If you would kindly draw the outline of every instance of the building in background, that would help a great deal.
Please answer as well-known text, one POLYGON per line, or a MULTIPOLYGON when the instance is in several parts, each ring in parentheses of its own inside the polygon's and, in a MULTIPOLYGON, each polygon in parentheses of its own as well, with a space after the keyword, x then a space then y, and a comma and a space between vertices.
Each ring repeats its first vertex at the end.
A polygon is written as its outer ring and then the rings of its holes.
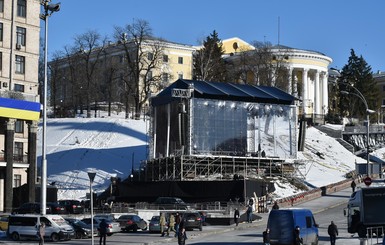
POLYGON ((28 182, 30 190, 29 197, 31 201, 35 201, 36 165, 36 145, 37 121, 39 117, 40 108, 38 92, 40 19, 39 16, 41 4, 39 0, 0 0, 0 107, 0 211, 10 212, 12 210, 13 188, 18 187, 28 182))

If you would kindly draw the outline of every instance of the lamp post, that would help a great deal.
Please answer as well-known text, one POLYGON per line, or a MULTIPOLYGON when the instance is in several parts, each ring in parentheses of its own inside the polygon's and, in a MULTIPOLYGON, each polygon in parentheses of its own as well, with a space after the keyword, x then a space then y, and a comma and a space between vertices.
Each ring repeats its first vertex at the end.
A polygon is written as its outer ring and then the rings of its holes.
POLYGON ((366 108, 367 120, 367 137, 366 141, 367 155, 367 176, 370 177, 370 173, 369 162, 370 162, 369 155, 369 145, 370 127, 370 119, 369 115, 373 113, 375 113, 375 111, 369 109, 368 106, 367 102, 365 98, 361 92, 358 89, 347 83, 342 83, 350 86, 350 88, 354 89, 356 93, 354 93, 346 91, 341 91, 342 94, 351 95, 353 95, 361 99, 363 102, 366 108))
POLYGON ((92 184, 96 175, 96 172, 94 171, 89 171, 88 174, 90 182, 90 197, 91 215, 91 235, 92 233, 91 240, 91 244, 94 245, 94 231, 93 214, 93 197, 92 184))
POLYGON ((47 170, 46 147, 46 133, 47 109, 47 67, 48 45, 48 17, 52 15, 53 12, 58 12, 60 9, 60 3, 56 4, 50 4, 51 0, 44 0, 40 2, 44 9, 44 13, 40 15, 40 19, 45 20, 45 37, 44 60, 44 82, 43 89, 44 87, 43 96, 44 94, 43 101, 43 120, 42 143, 42 152, 41 175, 41 214, 46 214, 46 200, 47 192, 46 194, 47 176, 47 170))

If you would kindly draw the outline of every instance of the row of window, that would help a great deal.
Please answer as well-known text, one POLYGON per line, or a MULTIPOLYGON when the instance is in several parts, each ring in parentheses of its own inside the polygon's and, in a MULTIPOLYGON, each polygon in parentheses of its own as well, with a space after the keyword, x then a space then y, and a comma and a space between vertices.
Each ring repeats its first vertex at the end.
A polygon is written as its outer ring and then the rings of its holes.
MULTIPOLYGON (((168 55, 163 55, 163 61, 164 63, 168 63, 169 62, 169 58, 168 55)), ((149 60, 153 60, 154 56, 153 57, 153 53, 149 52, 147 55, 147 59, 149 60)), ((183 64, 183 57, 178 57, 178 64, 183 64)))

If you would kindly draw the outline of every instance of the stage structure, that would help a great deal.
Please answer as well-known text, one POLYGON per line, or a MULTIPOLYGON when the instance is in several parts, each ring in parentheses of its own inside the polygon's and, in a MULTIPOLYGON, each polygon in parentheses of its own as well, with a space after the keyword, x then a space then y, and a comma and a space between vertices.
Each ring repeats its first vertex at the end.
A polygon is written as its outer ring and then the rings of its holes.
POLYGON ((273 87, 179 79, 156 96, 151 99, 151 111, 150 134, 151 134, 149 159, 143 163, 144 181, 227 180, 262 175, 272 166, 287 159, 295 159, 297 155, 297 113, 296 98, 280 89, 273 87))

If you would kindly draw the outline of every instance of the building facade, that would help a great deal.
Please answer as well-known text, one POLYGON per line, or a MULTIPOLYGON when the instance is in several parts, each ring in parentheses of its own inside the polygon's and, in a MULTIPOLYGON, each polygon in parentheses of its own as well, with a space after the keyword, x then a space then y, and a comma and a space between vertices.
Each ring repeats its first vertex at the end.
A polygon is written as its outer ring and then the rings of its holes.
MULTIPOLYGON (((36 143, 37 123, 35 115, 32 117, 24 117, 26 110, 19 114, 18 111, 23 106, 32 105, 36 110, 37 103, 40 99, 38 95, 38 76, 40 24, 39 14, 41 5, 39 0, 0 0, 0 97, 11 99, 1 101, 2 110, 0 116, 0 211, 11 211, 13 195, 12 188, 21 186, 29 181, 34 184, 36 179, 36 143)), ((30 197, 34 200, 34 191, 30 191, 30 197)))

